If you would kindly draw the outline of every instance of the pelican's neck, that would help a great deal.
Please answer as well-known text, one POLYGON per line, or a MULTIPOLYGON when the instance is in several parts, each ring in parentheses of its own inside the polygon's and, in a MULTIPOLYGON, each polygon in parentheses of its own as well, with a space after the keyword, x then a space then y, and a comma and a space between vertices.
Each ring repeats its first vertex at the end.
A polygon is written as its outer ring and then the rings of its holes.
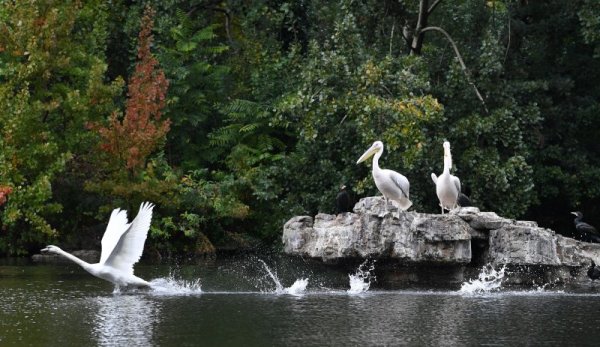
POLYGON ((449 148, 444 148, 444 168, 443 173, 448 175, 452 166, 452 160, 451 153, 449 148))
POLYGON ((57 250, 58 254, 59 254, 77 264, 83 268, 87 270, 87 269, 90 265, 90 264, 75 256, 69 253, 62 250, 63 249, 59 249, 57 250))
POLYGON ((372 168, 373 172, 381 170, 380 169, 378 162, 378 161, 381 156, 383 152, 383 148, 380 148, 375 154, 373 158, 373 163, 372 168))

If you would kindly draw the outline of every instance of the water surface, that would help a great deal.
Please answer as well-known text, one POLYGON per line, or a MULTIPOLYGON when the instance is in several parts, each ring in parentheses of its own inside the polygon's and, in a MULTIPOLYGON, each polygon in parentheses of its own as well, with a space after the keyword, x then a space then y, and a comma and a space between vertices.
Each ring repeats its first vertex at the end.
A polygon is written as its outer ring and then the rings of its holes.
POLYGON ((159 289, 114 293, 111 285, 89 275, 74 265, 0 265, 0 346, 233 346, 377 346, 420 345, 444 346, 486 345, 493 346, 542 345, 554 346, 561 345, 594 346, 600 345, 600 284, 572 292, 563 289, 520 291, 501 290, 482 294, 462 294, 455 290, 428 291, 411 289, 393 291, 373 289, 359 294, 349 293, 349 279, 347 274, 321 273, 299 266, 278 268, 277 264, 268 264, 282 287, 289 288, 296 279, 306 278, 309 282, 304 292, 292 295, 279 292, 273 279, 255 259, 240 261, 179 267, 167 266, 138 266, 135 271, 142 277, 153 281, 159 289))

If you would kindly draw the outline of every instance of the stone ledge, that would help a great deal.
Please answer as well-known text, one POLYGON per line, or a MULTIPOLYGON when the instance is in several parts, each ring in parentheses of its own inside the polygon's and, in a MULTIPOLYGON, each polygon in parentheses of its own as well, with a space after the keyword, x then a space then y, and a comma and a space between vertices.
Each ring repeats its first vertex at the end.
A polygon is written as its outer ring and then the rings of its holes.
MULTIPOLYGON (((365 258, 385 259, 407 265, 418 264, 453 266, 457 269, 489 263, 499 266, 504 265, 531 270, 537 273, 544 268, 545 278, 556 277, 556 282, 582 281, 586 279, 584 266, 588 266, 591 259, 600 265, 600 244, 591 244, 558 235, 552 230, 539 227, 535 221, 521 221, 504 218, 493 212, 482 212, 474 207, 461 208, 444 215, 412 212, 401 212, 396 219, 397 209, 390 205, 386 212, 383 197, 368 197, 360 200, 354 207, 354 213, 345 213, 338 215, 319 214, 313 218, 309 216, 292 217, 284 226, 282 239, 285 253, 320 260, 326 263, 342 262, 348 259, 365 258)), ((515 275, 515 283, 522 283, 523 279, 515 275)))

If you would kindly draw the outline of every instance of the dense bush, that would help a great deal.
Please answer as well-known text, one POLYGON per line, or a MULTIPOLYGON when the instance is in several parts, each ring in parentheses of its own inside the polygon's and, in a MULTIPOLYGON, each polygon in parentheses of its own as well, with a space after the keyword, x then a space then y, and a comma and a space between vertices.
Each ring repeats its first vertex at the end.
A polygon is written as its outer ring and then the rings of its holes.
POLYGON ((378 194, 370 176, 370 163, 356 165, 357 158, 377 139, 386 143, 381 165, 401 172, 411 181, 411 198, 417 211, 437 212, 437 201, 429 174, 442 171, 442 141, 451 141, 456 172, 477 206, 511 217, 528 217, 569 235, 572 225, 568 211, 582 209, 590 221, 599 223, 600 188, 598 184, 600 149, 594 136, 599 127, 600 13, 595 0, 524 2, 510 0, 410 1, 237 1, 186 0, 129 2, 92 0, 5 2, 0 7, 0 255, 28 254, 47 241, 60 241, 78 247, 97 243, 111 208, 128 208, 131 216, 142 199, 158 204, 148 245, 163 254, 204 254, 251 237, 276 245, 284 222, 294 214, 333 213, 333 201, 341 183, 350 187, 356 197, 378 194))

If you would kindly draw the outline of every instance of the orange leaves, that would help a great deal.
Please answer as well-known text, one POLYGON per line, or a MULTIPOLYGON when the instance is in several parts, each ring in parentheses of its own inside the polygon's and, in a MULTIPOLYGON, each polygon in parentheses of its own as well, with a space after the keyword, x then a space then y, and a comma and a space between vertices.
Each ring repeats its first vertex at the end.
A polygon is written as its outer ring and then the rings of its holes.
POLYGON ((6 203, 8 196, 13 191, 11 187, 7 186, 0 186, 0 206, 1 206, 5 203, 6 203))
POLYGON ((170 121, 161 119, 162 111, 165 105, 168 82, 163 71, 158 66, 158 61, 151 53, 153 18, 155 12, 148 6, 142 18, 141 28, 138 39, 138 61, 133 74, 130 78, 128 86, 128 97, 124 116, 121 121, 116 112, 112 114, 106 127, 98 126, 92 126, 100 135, 102 139, 101 148, 106 152, 124 162, 127 169, 133 172, 145 165, 146 159, 163 141, 170 128, 170 121))

